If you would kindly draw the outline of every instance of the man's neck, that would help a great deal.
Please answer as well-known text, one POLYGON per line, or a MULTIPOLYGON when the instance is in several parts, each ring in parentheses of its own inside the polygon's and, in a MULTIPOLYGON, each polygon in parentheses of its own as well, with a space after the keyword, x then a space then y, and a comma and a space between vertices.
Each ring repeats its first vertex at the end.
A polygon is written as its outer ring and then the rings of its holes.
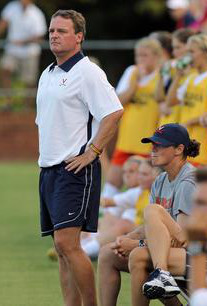
POLYGON ((80 49, 76 49, 70 52, 71 53, 63 54, 62 55, 60 54, 56 55, 56 60, 59 67, 61 65, 68 60, 77 53, 81 51, 80 49))
POLYGON ((163 168, 167 172, 169 181, 173 181, 177 176, 183 166, 186 162, 187 161, 182 159, 178 163, 177 160, 172 161, 170 164, 163 168))

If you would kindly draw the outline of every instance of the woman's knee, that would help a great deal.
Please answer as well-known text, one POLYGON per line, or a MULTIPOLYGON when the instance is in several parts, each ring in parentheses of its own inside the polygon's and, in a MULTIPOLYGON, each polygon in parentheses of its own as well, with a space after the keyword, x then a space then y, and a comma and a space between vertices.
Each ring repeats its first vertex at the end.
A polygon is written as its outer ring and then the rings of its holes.
POLYGON ((161 205, 155 204, 149 204, 144 210, 144 220, 147 221, 152 218, 154 219, 157 215, 157 217, 163 214, 164 209, 161 205))

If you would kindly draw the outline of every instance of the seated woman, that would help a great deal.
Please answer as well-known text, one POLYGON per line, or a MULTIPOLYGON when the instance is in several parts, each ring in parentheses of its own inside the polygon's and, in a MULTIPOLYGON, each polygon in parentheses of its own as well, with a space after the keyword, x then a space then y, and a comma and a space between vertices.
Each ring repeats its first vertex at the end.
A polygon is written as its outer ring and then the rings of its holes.
MULTIPOLYGON (((177 285, 170 274, 161 270, 169 270, 177 274, 183 275, 185 271, 185 262, 186 251, 183 247, 184 239, 182 233, 182 223, 187 218, 191 211, 191 205, 192 193, 195 187, 194 176, 194 167, 186 161, 187 156, 195 157, 199 152, 199 145, 195 140, 191 140, 187 131, 183 126, 176 124, 167 124, 162 126, 149 138, 142 139, 143 143, 152 142, 152 162, 154 166, 160 166, 166 171, 157 177, 152 187, 150 201, 153 204, 146 206, 144 226, 138 226, 132 233, 128 233, 125 237, 118 237, 115 242, 107 245, 102 248, 99 257, 99 276, 100 300, 102 306, 115 306, 117 302, 121 282, 120 271, 131 272, 132 296, 132 306, 147 306, 150 302, 148 298, 165 298, 167 294, 168 297, 179 292, 177 285), (151 279, 148 280, 149 272, 153 267, 161 269, 156 271, 151 279), (145 282, 149 282, 154 279, 153 283, 149 283, 144 286, 144 293, 149 297, 147 298, 143 295, 142 288, 145 282), (162 283, 163 275, 168 279, 168 285, 162 283), (147 246, 141 239, 147 239, 147 246), (157 287, 158 282, 161 289, 157 287)), ((176 298, 164 301, 165 305, 181 306, 181 302, 176 298)))

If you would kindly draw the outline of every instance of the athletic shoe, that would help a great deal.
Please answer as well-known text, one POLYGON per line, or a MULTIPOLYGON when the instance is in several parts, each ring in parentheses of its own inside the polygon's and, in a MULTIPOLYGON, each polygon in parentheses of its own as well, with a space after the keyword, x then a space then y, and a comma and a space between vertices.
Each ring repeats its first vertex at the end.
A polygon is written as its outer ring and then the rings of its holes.
POLYGON ((174 279, 169 272, 161 270, 162 269, 156 269, 151 273, 150 274, 148 280, 144 284, 142 288, 143 292, 144 295, 149 299, 170 298, 180 293, 180 290, 177 284, 174 279))

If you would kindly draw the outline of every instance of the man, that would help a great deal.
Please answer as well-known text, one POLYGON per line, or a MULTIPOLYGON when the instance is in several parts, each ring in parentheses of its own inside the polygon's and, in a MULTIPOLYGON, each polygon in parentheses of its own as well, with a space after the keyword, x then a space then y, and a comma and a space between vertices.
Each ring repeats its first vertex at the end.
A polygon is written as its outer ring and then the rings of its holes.
POLYGON ((40 54, 41 50, 40 45, 41 40, 46 33, 47 27, 44 15, 40 9, 34 4, 32 0, 18 0, 9 2, 3 9, 1 13, 0 28, 0 36, 2 36, 7 29, 7 42, 5 46, 5 52, 1 60, 1 84, 8 94, 7 103, 11 103, 9 96, 9 92, 12 86, 12 77, 14 73, 18 74, 21 81, 22 81, 30 88, 34 87, 36 84, 38 73, 40 54))
MULTIPOLYGON (((191 195, 195 187, 194 179, 192 175, 193 167, 186 160, 187 156, 196 156, 199 151, 199 144, 195 141, 190 140, 187 130, 179 124, 167 124, 162 126, 156 131, 152 137, 142 139, 143 143, 152 142, 152 162, 154 166, 160 166, 166 171, 157 178, 152 188, 150 202, 155 205, 150 205, 146 208, 144 226, 138 228, 133 232, 123 237, 119 237, 115 244, 106 247, 102 249, 99 260, 100 282, 100 293, 101 301, 103 306, 111 306, 116 305, 116 301, 120 287, 120 271, 128 271, 128 255, 129 257, 129 266, 132 282, 132 306, 137 305, 144 306, 149 304, 149 300, 142 294, 142 287, 148 276, 148 272, 153 266, 151 261, 151 257, 154 265, 158 268, 163 269, 169 254, 169 241, 173 236, 174 245, 181 246, 185 241, 182 234, 181 226, 191 209, 191 195), (145 243, 139 239, 147 239, 148 250, 145 243), (163 228, 163 237, 160 228, 163 228), (153 241, 151 236, 155 237, 153 241), (108 276, 108 282, 105 281, 108 276), (166 221, 163 225, 163 220, 166 221)), ((185 251, 181 250, 179 253, 172 257, 172 264, 175 268, 174 271, 184 274, 184 268, 181 264, 185 262, 185 258, 180 262, 181 257, 185 256, 185 251)), ((154 297, 161 298, 170 297, 179 292, 176 283, 173 283, 173 293, 170 287, 168 293, 161 284, 164 293, 154 297)), ((166 305, 181 305, 177 298, 172 301, 166 302, 166 305)), ((155 291, 151 283, 152 292, 155 291)))
POLYGON ((191 303, 192 306, 206 306, 207 295, 206 270, 207 244, 206 245, 207 237, 207 169, 203 168, 196 171, 196 179, 197 185, 196 190, 194 196, 194 205, 193 209, 192 214, 185 228, 186 230, 187 236, 190 242, 188 250, 191 256, 190 259, 191 264, 190 275, 191 282, 190 284, 190 288, 192 292, 191 303))
POLYGON ((108 82, 103 71, 82 54, 81 45, 85 36, 85 18, 79 13, 72 10, 59 10, 52 16, 49 28, 49 34, 50 48, 56 58, 56 62, 49 66, 43 73, 40 79, 37 97, 37 116, 36 120, 39 131, 39 147, 40 151, 39 164, 41 168, 40 181, 41 217, 42 236, 53 235, 55 246, 59 257, 60 281, 65 305, 88 306, 97 306, 94 278, 91 262, 80 246, 80 236, 81 230, 92 232, 97 230, 101 178, 100 165, 98 157, 115 132, 117 124, 123 113, 123 109, 112 87, 108 82))

